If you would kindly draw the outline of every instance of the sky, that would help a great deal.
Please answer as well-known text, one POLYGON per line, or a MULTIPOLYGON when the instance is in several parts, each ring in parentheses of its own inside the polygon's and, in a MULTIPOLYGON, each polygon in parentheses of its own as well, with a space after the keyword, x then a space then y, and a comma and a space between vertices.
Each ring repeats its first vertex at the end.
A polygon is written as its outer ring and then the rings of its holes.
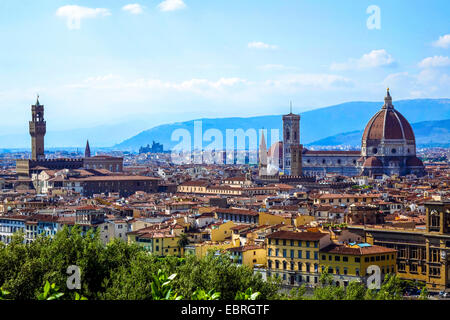
POLYGON ((450 98, 450 2, 446 0, 415 1, 345 0, 102 0, 67 1, 54 0, 0 0, 0 111, 3 115, 0 136, 9 133, 20 133, 27 129, 31 106, 39 93, 41 103, 46 107, 47 130, 54 131, 122 123, 136 127, 136 132, 161 124, 200 118, 281 114, 287 111, 292 99, 294 113, 350 101, 382 101, 388 86, 394 100, 421 98, 450 98))

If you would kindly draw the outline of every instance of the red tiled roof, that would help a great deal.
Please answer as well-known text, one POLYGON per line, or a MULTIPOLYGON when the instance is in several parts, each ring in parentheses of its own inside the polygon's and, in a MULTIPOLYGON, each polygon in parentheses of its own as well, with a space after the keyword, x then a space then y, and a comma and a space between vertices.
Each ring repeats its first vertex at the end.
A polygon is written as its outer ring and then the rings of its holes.
POLYGON ((351 247, 344 245, 331 244, 321 250, 321 253, 343 254, 350 255, 369 255, 374 254, 393 253, 397 251, 397 250, 380 246, 373 245, 366 247, 351 247))

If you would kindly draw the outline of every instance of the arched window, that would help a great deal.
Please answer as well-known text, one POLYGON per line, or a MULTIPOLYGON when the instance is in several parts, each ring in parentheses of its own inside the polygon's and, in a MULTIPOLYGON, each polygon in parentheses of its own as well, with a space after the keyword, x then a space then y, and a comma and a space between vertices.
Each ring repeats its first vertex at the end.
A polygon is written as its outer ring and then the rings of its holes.
POLYGON ((283 261, 283 270, 286 270, 287 268, 287 262, 285 261, 283 261))
POLYGON ((275 260, 275 265, 276 269, 279 269, 279 261, 277 260, 275 260))
POLYGON ((271 269, 272 267, 272 260, 268 260, 268 268, 271 269))

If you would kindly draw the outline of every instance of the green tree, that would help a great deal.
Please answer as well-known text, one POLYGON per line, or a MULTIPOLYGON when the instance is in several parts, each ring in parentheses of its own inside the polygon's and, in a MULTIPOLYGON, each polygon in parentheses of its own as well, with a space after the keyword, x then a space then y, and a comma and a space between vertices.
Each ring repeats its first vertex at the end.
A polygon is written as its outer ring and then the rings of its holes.
POLYGON ((188 236, 184 233, 183 232, 180 236, 180 237, 177 243, 179 248, 182 249, 183 249, 188 245, 189 245, 190 242, 188 236))
POLYGON ((345 291, 342 287, 333 285, 332 277, 327 271, 326 267, 320 277, 319 282, 321 283, 321 287, 315 288, 313 295, 313 300, 343 300, 345 297, 345 291))
POLYGON ((351 281, 345 290, 345 296, 344 300, 364 300, 367 290, 364 284, 357 281, 351 281))
POLYGON ((193 255, 187 256, 184 264, 177 268, 178 277, 175 281, 177 291, 184 297, 188 299, 192 299, 192 294, 198 289, 209 290, 214 289, 221 293, 221 298, 231 300, 235 298, 238 291, 242 292, 251 287, 256 291, 261 292, 261 299, 270 299, 275 297, 279 288, 277 284, 270 280, 265 282, 260 274, 254 274, 252 269, 246 266, 240 266, 233 263, 230 258, 230 254, 222 254, 217 256, 211 253, 202 259, 199 259, 193 255))
POLYGON ((403 292, 402 288, 401 281, 395 274, 387 274, 379 290, 371 289, 367 290, 365 300, 403 300, 403 292))

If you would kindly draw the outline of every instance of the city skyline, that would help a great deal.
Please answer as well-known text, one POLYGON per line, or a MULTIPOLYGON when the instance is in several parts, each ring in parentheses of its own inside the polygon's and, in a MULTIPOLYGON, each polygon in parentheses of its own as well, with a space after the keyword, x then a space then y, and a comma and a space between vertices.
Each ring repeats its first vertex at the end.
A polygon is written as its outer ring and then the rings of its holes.
POLYGON ((395 88, 396 100, 416 98, 448 98, 450 84, 449 71, 449 24, 445 18, 449 5, 443 1, 410 5, 405 1, 390 3, 386 1, 352 3, 348 2, 319 4, 303 1, 287 1, 283 3, 229 2, 206 3, 198 1, 145 1, 133 2, 79 1, 72 3, 61 1, 48 1, 17 3, 5 0, 0 6, 1 34, 8 49, 1 53, 3 73, 0 82, 1 111, 8 114, 10 119, 0 131, 0 135, 23 132, 23 124, 28 121, 28 109, 38 92, 46 107, 51 130, 92 127, 125 121, 136 122, 136 128, 146 129, 160 124, 206 117, 248 116, 285 113, 288 100, 293 100, 295 113, 349 101, 379 101, 380 93, 387 87, 395 88), (380 29, 370 29, 367 24, 371 14, 368 10, 373 4, 380 9, 380 29), (6 13, 15 11, 14 18, 6 13))

